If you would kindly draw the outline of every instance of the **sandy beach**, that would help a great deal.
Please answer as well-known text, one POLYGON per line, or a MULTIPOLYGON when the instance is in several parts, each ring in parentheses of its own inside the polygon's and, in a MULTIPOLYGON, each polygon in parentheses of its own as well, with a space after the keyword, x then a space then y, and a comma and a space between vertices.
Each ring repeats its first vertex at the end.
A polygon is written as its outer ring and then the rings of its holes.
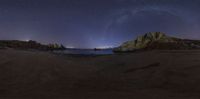
POLYGON ((3 99, 199 99, 200 97, 200 50, 185 50, 179 51, 157 50, 140 52, 109 55, 101 56, 79 56, 56 54, 49 52, 15 50, 11 49, 0 49, 0 98, 3 99))

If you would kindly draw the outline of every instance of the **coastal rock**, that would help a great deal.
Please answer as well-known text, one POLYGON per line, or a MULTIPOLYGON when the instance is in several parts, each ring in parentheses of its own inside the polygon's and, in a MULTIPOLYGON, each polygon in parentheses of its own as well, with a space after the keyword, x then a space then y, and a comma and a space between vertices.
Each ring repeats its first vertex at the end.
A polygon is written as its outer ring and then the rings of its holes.
POLYGON ((21 49, 27 49, 42 50, 46 50, 44 51, 53 50, 62 50, 66 49, 63 45, 55 44, 51 44, 47 45, 41 44, 35 41, 29 40, 31 41, 27 41, 11 40, 0 40, 0 49, 6 48, 21 49))
POLYGON ((142 50, 159 49, 167 49, 165 50, 172 49, 193 49, 200 48, 200 41, 198 40, 196 40, 182 39, 168 36, 163 33, 159 32, 151 32, 139 37, 134 40, 123 43, 122 45, 118 47, 113 50, 115 52, 128 52, 138 50, 142 50))

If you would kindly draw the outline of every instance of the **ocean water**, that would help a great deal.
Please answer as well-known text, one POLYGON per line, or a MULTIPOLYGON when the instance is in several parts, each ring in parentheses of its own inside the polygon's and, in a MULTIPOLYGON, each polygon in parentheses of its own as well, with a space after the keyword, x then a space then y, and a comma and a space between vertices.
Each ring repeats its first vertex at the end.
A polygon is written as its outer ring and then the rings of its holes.
POLYGON ((114 54, 112 50, 113 49, 106 49, 100 50, 86 49, 65 49, 67 50, 59 51, 53 51, 56 53, 63 54, 67 54, 82 55, 107 55, 114 54))

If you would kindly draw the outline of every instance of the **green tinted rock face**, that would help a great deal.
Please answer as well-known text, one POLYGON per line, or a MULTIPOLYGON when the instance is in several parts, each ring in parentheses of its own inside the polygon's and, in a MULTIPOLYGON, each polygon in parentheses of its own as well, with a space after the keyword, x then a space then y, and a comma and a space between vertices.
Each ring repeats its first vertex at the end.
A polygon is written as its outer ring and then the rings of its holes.
MULTIPOLYGON (((134 40, 133 41, 129 41, 124 43, 119 47, 114 49, 115 52, 121 52, 132 51, 140 49, 148 49, 150 48, 155 49, 159 49, 159 47, 162 47, 162 49, 167 48, 165 49, 169 48, 174 49, 172 48, 177 49, 179 48, 178 47, 184 49, 188 48, 188 44, 190 45, 194 43, 192 42, 198 42, 200 41, 189 40, 185 40, 181 39, 168 36, 163 33, 159 32, 151 32, 149 33, 148 33, 142 36, 140 36, 134 40), (165 45, 169 45, 170 46, 165 46, 165 45), (179 46, 177 47, 175 46, 179 46)), ((195 46, 197 46, 196 44, 195 46)))

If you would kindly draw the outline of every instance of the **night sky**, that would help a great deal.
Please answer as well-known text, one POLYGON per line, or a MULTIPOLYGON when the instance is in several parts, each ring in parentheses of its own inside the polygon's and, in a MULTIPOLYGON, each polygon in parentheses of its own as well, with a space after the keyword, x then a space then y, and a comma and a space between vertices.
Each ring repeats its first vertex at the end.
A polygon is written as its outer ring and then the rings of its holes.
POLYGON ((167 33, 169 35, 185 38, 200 39, 200 0, 0 0, 0 39, 31 40, 35 40, 42 43, 61 43, 67 47, 85 48, 104 47, 112 47, 117 46, 125 41, 133 39, 139 35, 143 34, 147 32, 159 31, 167 33))

